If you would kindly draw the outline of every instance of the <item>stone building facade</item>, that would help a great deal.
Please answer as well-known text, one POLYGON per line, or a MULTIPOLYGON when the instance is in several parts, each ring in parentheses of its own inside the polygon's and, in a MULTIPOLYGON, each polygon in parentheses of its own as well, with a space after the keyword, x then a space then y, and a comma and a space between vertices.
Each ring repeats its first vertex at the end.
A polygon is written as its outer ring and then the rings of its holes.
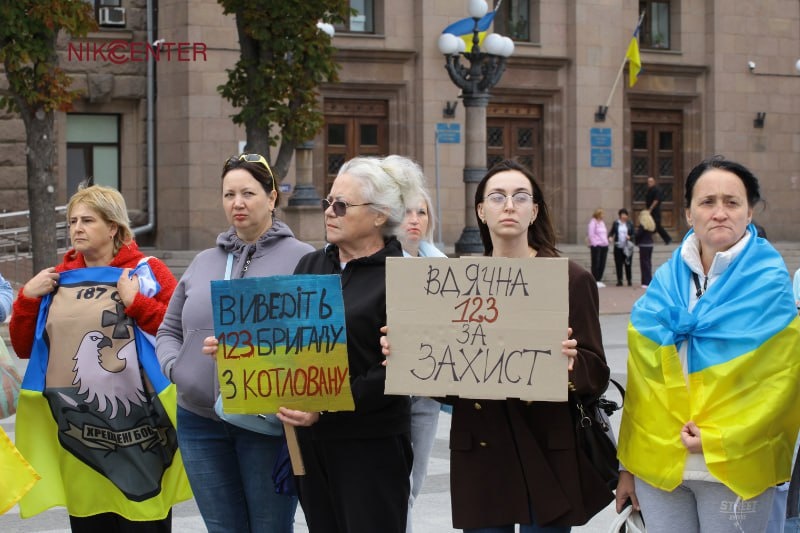
MULTIPOLYGON (((600 2, 545 0, 506 0, 500 4, 494 30, 515 37, 515 50, 486 110, 487 164, 504 157, 517 157, 532 168, 544 186, 562 242, 581 243, 590 214, 599 206, 612 215, 622 206, 634 211, 643 208, 647 176, 654 175, 666 193, 664 224, 676 238, 688 229, 683 214, 683 181, 690 168, 705 156, 719 153, 748 165, 759 176, 767 206, 755 213, 772 240, 798 240, 800 172, 800 80, 794 65, 800 55, 800 4, 793 0, 611 0, 600 2), (643 69, 635 86, 628 86, 628 68, 620 69, 641 10, 647 11, 640 44, 643 69), (607 105, 603 121, 597 113, 607 105)), ((161 249, 198 249, 210 246, 225 223, 220 200, 220 170, 225 158, 238 152, 245 133, 229 120, 233 110, 217 91, 239 55, 234 20, 213 0, 120 0, 125 13, 125 26, 106 26, 83 43, 125 50, 123 59, 89 53, 80 59, 68 36, 62 39, 62 64, 86 93, 72 113, 58 115, 59 199, 66 202, 79 173, 89 168, 121 189, 140 223, 152 222, 152 229, 138 238, 161 249), (137 61, 150 37, 179 45, 172 59, 159 58, 148 75, 147 61, 137 61), (152 79, 153 146, 148 150, 148 85, 152 79), (148 192, 152 192, 154 208, 148 207, 148 192)), ((450 250, 465 227, 464 160, 467 147, 464 105, 457 105, 451 118, 444 110, 460 100, 459 90, 449 79, 436 43, 444 27, 468 14, 465 0, 350 0, 363 11, 335 34, 341 82, 322 87, 319 104, 327 119, 323 130, 298 155, 284 186, 290 187, 286 200, 298 184, 318 197, 324 196, 341 162, 355 155, 399 153, 421 162, 441 211, 442 242, 450 250), (459 143, 436 143, 436 127, 459 130, 459 143)), ((24 132, 19 117, 0 115, 0 211, 25 208, 24 132)), ((303 239, 320 243, 323 239, 321 209, 285 203, 281 214, 303 239)))

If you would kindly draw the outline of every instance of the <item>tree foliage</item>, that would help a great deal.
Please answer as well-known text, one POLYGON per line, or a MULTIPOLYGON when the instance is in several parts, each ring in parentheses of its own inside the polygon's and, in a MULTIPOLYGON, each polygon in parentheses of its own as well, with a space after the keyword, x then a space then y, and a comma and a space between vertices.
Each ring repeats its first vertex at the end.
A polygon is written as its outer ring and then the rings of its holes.
POLYGON ((4 0, 0 5, 0 58, 3 63, 9 87, 7 95, 0 95, 0 108, 20 114, 26 129, 26 162, 34 271, 56 263, 55 201, 56 197, 56 140, 54 134, 54 115, 57 110, 68 110, 79 93, 70 89, 71 79, 58 65, 56 46, 59 31, 64 30, 75 36, 83 36, 97 27, 91 5, 82 0, 4 0))
POLYGON ((228 82, 218 88, 223 97, 240 110, 232 117, 234 122, 245 126, 248 151, 262 153, 271 161, 270 147, 280 146, 273 167, 277 175, 285 177, 295 146, 313 138, 322 126, 325 118, 317 106, 318 87, 322 82, 336 82, 338 67, 333 58, 335 52, 329 36, 317 28, 317 22, 341 23, 350 12, 347 2, 339 0, 305 0, 301 2, 278 2, 266 0, 219 0, 226 14, 235 14, 241 52, 241 56, 234 68, 228 70, 228 82))

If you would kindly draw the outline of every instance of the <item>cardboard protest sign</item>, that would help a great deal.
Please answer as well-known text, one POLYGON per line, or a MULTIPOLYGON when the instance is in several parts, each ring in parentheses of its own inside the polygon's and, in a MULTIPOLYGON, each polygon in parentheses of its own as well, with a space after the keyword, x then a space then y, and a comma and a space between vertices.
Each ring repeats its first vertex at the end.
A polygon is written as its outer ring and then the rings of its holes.
POLYGON ((215 333, 219 341, 217 356, 218 374, 225 412, 237 414, 276 413, 280 406, 307 411, 340 411, 355 410, 351 392, 346 339, 344 308, 339 275, 286 275, 260 278, 212 281, 211 288, 215 333))
POLYGON ((567 401, 567 359, 561 352, 561 343, 566 338, 568 325, 568 260, 564 258, 515 259, 482 257, 456 259, 432 258, 401 259, 389 258, 387 262, 387 295, 388 335, 391 346, 385 390, 387 394, 408 394, 428 396, 456 396, 479 399, 516 398, 541 401, 567 401))

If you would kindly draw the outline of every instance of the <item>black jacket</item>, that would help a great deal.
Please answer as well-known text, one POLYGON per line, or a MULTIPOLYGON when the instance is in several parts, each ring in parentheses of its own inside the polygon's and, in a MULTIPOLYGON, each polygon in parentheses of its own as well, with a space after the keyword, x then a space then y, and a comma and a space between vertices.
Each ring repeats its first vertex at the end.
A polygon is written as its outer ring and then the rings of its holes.
POLYGON ((340 265, 338 247, 330 244, 301 258, 295 270, 295 274, 335 274, 341 276, 344 305, 351 390, 354 398, 355 412, 327 412, 310 428, 314 439, 345 438, 373 438, 410 432, 410 405, 408 396, 384 395, 385 367, 381 364, 384 359, 379 342, 380 328, 386 324, 386 310, 385 263, 387 257, 402 257, 402 249, 398 239, 391 237, 385 241, 385 247, 371 256, 349 261, 343 272, 340 265))
MULTIPOLYGON (((618 236, 619 222, 619 218, 613 222, 612 227, 608 234, 609 238, 613 238, 615 241, 615 247, 620 247, 618 241, 619 241, 618 236)), ((626 223, 628 230, 628 239, 634 242, 635 234, 634 236, 633 225, 629 219, 626 223)))

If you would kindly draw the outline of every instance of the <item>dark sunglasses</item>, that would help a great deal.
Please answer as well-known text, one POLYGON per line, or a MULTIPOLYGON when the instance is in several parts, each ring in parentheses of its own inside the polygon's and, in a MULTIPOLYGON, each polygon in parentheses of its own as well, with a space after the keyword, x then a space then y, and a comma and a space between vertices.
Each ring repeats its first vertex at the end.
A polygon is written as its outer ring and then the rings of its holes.
POLYGON ((239 156, 233 156, 228 159, 224 165, 223 172, 228 172, 231 168, 235 166, 238 161, 243 161, 253 163, 258 163, 265 167, 272 180, 273 190, 276 190, 276 184, 274 175, 269 165, 264 157, 259 154, 250 154, 244 153, 239 156))
POLYGON ((373 205, 373 203, 351 204, 346 202, 342 200, 337 200, 333 201, 331 197, 320 200, 323 210, 327 210, 329 206, 332 208, 333 212, 336 217, 341 217, 345 216, 348 208, 353 207, 373 205))

